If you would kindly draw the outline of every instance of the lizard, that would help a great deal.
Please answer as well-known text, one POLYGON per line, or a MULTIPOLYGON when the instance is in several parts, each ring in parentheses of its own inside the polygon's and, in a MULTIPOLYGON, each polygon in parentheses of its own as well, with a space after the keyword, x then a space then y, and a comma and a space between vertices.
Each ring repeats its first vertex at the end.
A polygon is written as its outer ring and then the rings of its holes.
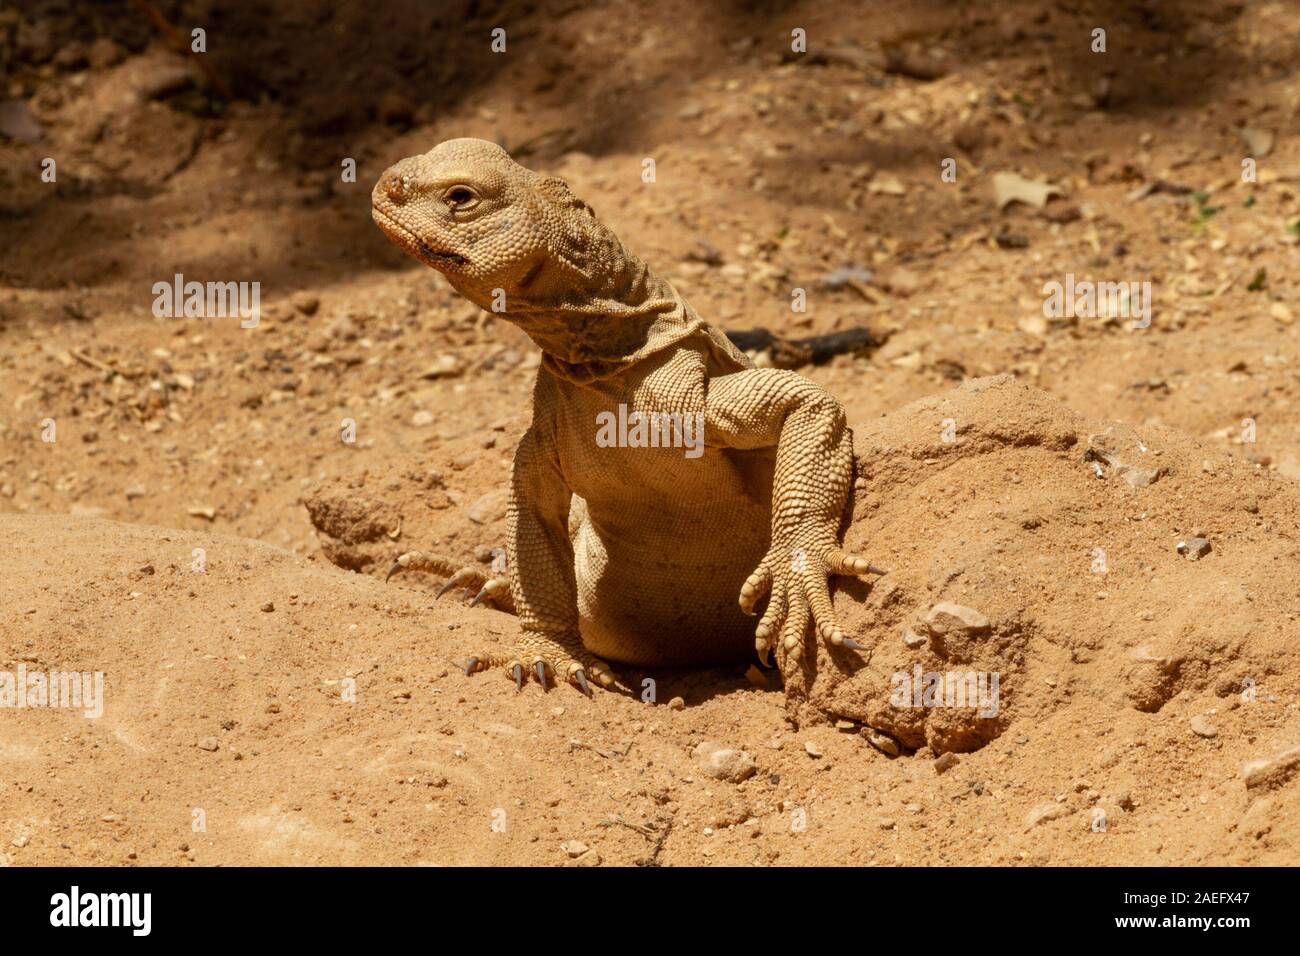
MULTIPOLYGON (((854 478, 852 437, 842 405, 819 385, 790 370, 758 367, 618 239, 562 179, 526 169, 496 143, 459 137, 386 168, 372 191, 372 220, 399 249, 442 274, 460 295, 523 330, 542 351, 532 395, 532 419, 515 452, 509 490, 505 573, 486 578, 474 602, 496 595, 519 616, 521 633, 512 653, 476 653, 463 664, 466 675, 501 667, 521 690, 526 680, 568 682, 590 697, 592 681, 606 689, 620 686, 610 665, 688 666, 775 659, 783 676, 802 659, 811 633, 835 648, 864 651, 835 620, 829 588, 831 577, 886 573, 840 547, 854 478)), ((446 565, 416 552, 402 556, 393 568, 446 565)), ((479 574, 466 568, 449 579, 442 592, 479 574)))

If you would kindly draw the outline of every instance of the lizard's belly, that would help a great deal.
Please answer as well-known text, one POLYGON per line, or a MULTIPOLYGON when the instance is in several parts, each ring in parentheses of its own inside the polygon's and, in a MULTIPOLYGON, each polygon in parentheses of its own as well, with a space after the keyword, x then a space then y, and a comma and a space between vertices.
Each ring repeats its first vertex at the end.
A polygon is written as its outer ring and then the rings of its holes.
POLYGON ((754 502, 737 499, 732 506, 689 512, 666 507, 640 512, 634 528, 617 521, 602 521, 598 510, 585 514, 575 529, 574 544, 580 626, 584 644, 596 655, 620 663, 667 666, 743 661, 753 656, 754 630, 759 620, 741 612, 738 602, 741 585, 766 553, 770 519, 766 509, 753 507, 754 502))

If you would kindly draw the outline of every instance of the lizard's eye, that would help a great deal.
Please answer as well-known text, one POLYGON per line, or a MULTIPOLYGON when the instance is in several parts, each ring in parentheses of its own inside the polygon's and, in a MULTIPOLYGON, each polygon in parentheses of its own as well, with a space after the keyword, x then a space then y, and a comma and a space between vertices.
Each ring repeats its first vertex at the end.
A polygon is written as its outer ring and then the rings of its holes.
POLYGON ((462 210, 472 207, 479 199, 471 188, 464 186, 453 186, 445 192, 443 198, 445 203, 453 210, 462 210))

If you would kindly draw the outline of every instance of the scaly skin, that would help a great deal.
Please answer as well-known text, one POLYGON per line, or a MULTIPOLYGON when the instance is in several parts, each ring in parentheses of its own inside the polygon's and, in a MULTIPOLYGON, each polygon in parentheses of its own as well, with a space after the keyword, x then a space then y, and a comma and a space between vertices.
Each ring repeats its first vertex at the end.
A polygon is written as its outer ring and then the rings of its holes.
MULTIPOLYGON (((852 440, 841 405, 819 386, 790 371, 757 368, 618 240, 562 182, 518 166, 499 146, 480 140, 456 139, 393 165, 373 190, 373 219, 397 246, 443 274, 462 295, 523 329, 544 352, 534 391, 533 421, 516 451, 508 516, 508 587, 524 633, 513 655, 479 654, 466 663, 467 672, 503 665, 521 686, 525 675, 568 680, 587 692, 589 677, 607 688, 616 683, 608 661, 637 665, 687 665, 746 660, 754 648, 765 662, 772 648, 787 676, 803 654, 810 624, 827 643, 858 650, 834 619, 827 576, 880 572, 838 546, 853 476, 852 440), (629 413, 681 415, 678 437, 666 429, 658 447, 611 447, 600 415, 618 415, 620 404, 629 413), (755 630, 751 617, 764 596, 768 604, 755 630), (692 451, 696 423, 703 424, 700 454, 692 451)), ((475 578, 483 596, 501 583, 475 578)))

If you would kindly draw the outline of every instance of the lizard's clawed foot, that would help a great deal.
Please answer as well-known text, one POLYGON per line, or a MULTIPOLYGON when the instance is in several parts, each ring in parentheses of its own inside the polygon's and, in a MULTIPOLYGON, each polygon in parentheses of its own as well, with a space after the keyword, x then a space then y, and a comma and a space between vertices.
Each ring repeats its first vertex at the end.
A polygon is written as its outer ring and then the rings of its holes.
POLYGON ((617 684, 614 674, 606 663, 588 652, 577 636, 560 638, 549 635, 525 634, 517 646, 515 655, 510 657, 496 654, 475 655, 467 659, 463 666, 466 675, 502 666, 513 679, 517 690, 522 690, 525 681, 536 679, 544 690, 561 681, 566 681, 590 698, 592 682, 606 689, 613 689, 617 684))
MULTIPOLYGON (((459 588, 474 592, 474 596, 470 602, 471 607, 481 603, 489 603, 508 613, 515 613, 508 577, 504 575, 494 576, 482 569, 467 565, 453 571, 437 593, 436 597, 441 597, 448 591, 459 588)), ((400 570, 419 570, 443 575, 456 566, 448 560, 413 550, 398 557, 388 572, 386 581, 400 570)))
POLYGON ((768 665, 770 651, 777 647, 779 656, 790 662, 798 661, 803 654, 809 621, 828 646, 865 651, 864 646, 846 636, 835 617, 828 586, 828 577, 833 574, 854 576, 887 573, 862 558, 831 545, 818 547, 773 548, 744 583, 740 595, 740 605, 745 614, 754 615, 757 602, 770 593, 768 606, 755 631, 755 647, 760 661, 768 665))

